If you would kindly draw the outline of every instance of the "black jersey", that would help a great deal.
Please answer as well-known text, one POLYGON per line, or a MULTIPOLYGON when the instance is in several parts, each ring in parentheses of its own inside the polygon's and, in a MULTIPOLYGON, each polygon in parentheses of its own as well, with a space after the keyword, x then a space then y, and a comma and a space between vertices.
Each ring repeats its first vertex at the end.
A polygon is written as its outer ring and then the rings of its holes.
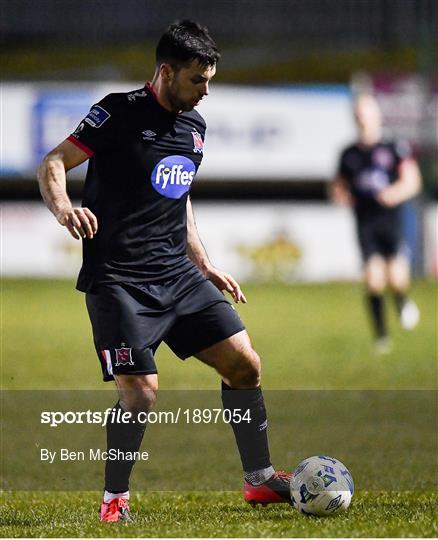
POLYGON ((187 231, 186 222, 186 207, 189 190, 203 156, 203 144, 206 126, 204 121, 197 111, 172 113, 160 106, 152 89, 148 85, 141 89, 127 93, 110 94, 93 107, 69 139, 90 156, 83 197, 83 206, 89 208, 98 218, 98 231, 94 239, 83 239, 83 263, 77 283, 78 290, 91 291, 94 284, 116 281, 125 282, 155 282, 173 278, 194 267, 186 252, 187 231))
POLYGON ((357 143, 346 148, 341 154, 338 173, 346 182, 354 199, 354 208, 358 219, 366 219, 378 215, 387 214, 388 216, 398 214, 399 207, 388 208, 381 205, 376 199, 376 195, 382 190, 397 180, 399 176, 399 167, 402 160, 410 157, 410 150, 407 145, 388 142, 380 142, 370 146, 367 146, 357 143))

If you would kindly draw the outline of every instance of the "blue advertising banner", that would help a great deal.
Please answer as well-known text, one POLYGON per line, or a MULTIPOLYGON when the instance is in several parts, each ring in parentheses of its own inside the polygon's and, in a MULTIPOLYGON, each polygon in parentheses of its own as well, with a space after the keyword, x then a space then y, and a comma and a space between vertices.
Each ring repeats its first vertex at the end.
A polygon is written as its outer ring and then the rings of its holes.
POLYGON ((84 116, 88 113, 89 109, 93 102, 94 97, 94 93, 89 90, 81 90, 69 91, 57 89, 55 90, 45 90, 37 92, 35 101, 32 110, 32 149, 33 161, 37 163, 51 150, 71 134, 84 116))

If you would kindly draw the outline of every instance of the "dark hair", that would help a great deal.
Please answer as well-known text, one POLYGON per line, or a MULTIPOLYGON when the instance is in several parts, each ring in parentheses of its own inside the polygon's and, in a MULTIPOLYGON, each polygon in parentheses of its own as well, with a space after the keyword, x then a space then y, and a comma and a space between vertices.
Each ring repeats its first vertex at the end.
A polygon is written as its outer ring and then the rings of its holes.
POLYGON ((158 43, 156 51, 156 64, 167 63, 176 69, 186 66, 194 60, 198 60, 202 66, 216 65, 220 57, 219 51, 214 41, 208 33, 208 29, 191 20, 184 20, 170 25, 166 31, 161 37, 158 43))

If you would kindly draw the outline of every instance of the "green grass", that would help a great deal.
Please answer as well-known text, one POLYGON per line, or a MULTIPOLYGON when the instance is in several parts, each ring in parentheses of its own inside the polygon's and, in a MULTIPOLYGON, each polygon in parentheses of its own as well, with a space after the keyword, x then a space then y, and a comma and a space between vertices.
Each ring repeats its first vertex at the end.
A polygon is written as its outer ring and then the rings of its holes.
MULTIPOLYGON (((352 428, 345 430, 344 451, 338 457, 346 462, 359 484, 348 513, 332 518, 306 518, 287 506, 250 509, 237 491, 136 491, 131 499, 135 522, 129 525, 103 525, 98 522, 96 510, 100 501, 100 493, 85 491, 6 491, 2 493, 1 532, 4 537, 306 537, 437 537, 437 491, 430 491, 436 469, 436 425, 432 408, 427 405, 431 395, 420 391, 422 409, 405 410, 386 392, 374 394, 387 416, 380 414, 382 429, 376 434, 372 401, 367 409, 358 409, 355 399, 368 401, 368 394, 357 392, 352 395, 351 409, 333 402, 333 417, 351 416, 352 428), (383 474, 405 479, 403 490, 417 475, 429 475, 416 491, 398 491, 382 490, 365 482, 368 472, 376 479, 379 475, 375 469, 383 466, 383 474), (371 453, 368 471, 362 458, 366 451, 371 453), (423 437, 428 437, 428 444, 415 444, 423 437), (430 418, 419 411, 429 411, 430 418)), ((413 333, 401 332, 391 302, 387 304, 395 350, 387 356, 375 356, 370 331, 363 307, 363 292, 359 284, 283 285, 248 285, 244 288, 250 302, 239 309, 263 362, 263 385, 266 391, 278 389, 363 390, 435 390, 437 385, 437 285, 430 282, 417 282, 412 293, 422 312, 421 324, 413 333)), ((83 297, 69 281, 27 280, 2 280, 1 380, 3 388, 12 390, 77 389, 110 390, 108 399, 112 400, 113 386, 101 382, 99 365, 94 350, 83 297)), ((288 405, 272 406, 271 429, 272 451, 282 466, 291 466, 325 443, 332 428, 323 422, 316 405, 308 408, 304 402, 302 412, 296 404, 291 412, 289 430, 276 429, 289 418, 288 405), (310 432, 298 431, 301 421, 310 432)), ((164 345, 157 353, 161 389, 218 389, 218 377, 212 370, 193 359, 181 363, 164 345)), ((171 445, 171 436, 159 426, 149 426, 147 434, 153 438, 152 451, 160 453, 160 445, 171 445)), ((228 439, 224 447, 223 466, 238 471, 237 459, 228 439)), ((21 422, 22 433, 7 444, 9 448, 26 444, 27 431, 32 432, 32 423, 21 422)), ((146 489, 148 471, 137 464, 133 479, 139 489, 146 489)), ((33 474, 30 461, 25 461, 16 469, 23 477, 33 474)), ((231 474, 223 484, 238 490, 239 479, 231 474)), ((334 425, 333 440, 343 436, 342 424, 334 425)), ((271 406, 279 394, 267 392, 267 400, 271 406)), ((171 466, 172 474, 178 475, 178 462, 177 458, 171 466)), ((196 462, 196 453, 188 452, 188 463, 196 462)), ((211 437, 218 437, 215 448, 221 448, 220 434, 212 433, 211 437)), ((18 410, 25 417, 30 401, 18 410)), ((159 470, 149 477, 156 484, 159 470)))
POLYGON ((58 492, 24 493, 8 493, 2 513, 2 536, 9 537, 172 537, 436 537, 438 533, 436 510, 438 502, 436 493, 386 493, 364 492, 356 494, 349 510, 345 514, 327 518, 307 517, 285 505, 253 509, 242 501, 239 495, 233 492, 185 493, 162 492, 138 493, 132 497, 131 505, 135 522, 129 525, 117 524, 100 524, 97 520, 97 510, 100 500, 100 494, 87 492, 74 493, 58 492))
MULTIPOLYGON (((402 333, 395 318, 392 302, 387 303, 394 343, 394 352, 386 356, 376 356, 372 346, 370 329, 363 307, 363 292, 359 284, 283 285, 247 285, 245 289, 249 303, 238 308, 263 362, 263 385, 265 389, 354 388, 358 389, 421 388, 437 388, 437 283, 419 282, 414 287, 413 295, 420 307, 423 316, 419 326, 413 333, 402 333)), ((2 298, 2 383, 4 388, 17 389, 60 388, 110 388, 101 381, 99 364, 94 349, 83 294, 76 291, 72 282, 57 281, 4 280, 2 298)), ((218 389, 218 378, 214 371, 193 359, 182 362, 163 344, 157 354, 161 389, 189 388, 218 389)))

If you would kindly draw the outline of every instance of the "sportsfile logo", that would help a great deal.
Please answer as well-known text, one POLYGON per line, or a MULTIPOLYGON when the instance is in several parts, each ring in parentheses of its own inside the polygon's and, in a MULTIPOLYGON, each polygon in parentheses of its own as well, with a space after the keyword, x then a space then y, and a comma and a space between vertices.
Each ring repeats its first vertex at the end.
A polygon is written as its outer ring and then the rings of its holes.
POLYGON ((174 199, 179 199, 188 191, 196 173, 196 168, 194 162, 183 156, 175 155, 164 158, 156 165, 151 176, 151 182, 154 189, 163 196, 174 199))

